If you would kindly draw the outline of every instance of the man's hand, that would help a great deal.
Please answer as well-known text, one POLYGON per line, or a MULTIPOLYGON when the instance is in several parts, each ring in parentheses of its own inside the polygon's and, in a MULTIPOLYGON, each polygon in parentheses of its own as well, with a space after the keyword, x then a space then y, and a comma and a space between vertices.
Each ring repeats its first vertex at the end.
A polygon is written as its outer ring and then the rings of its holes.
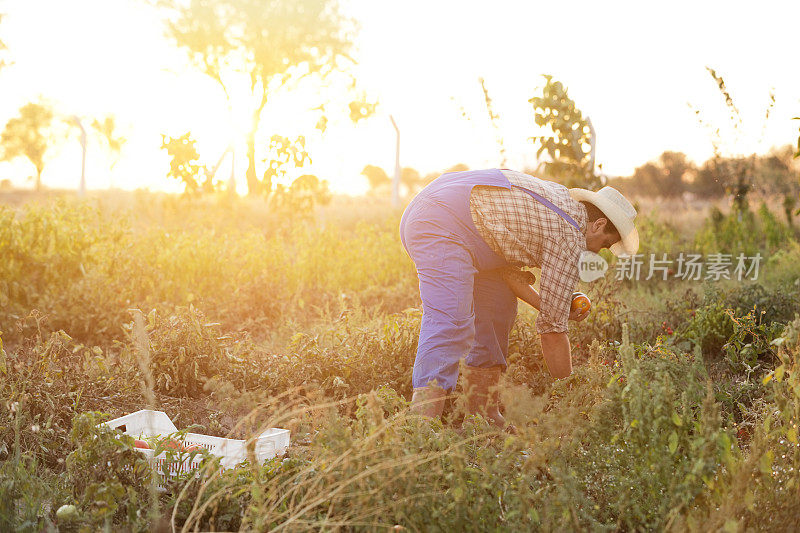
MULTIPOLYGON (((515 295, 539 311, 541 311, 541 301, 539 293, 526 281, 522 281, 521 276, 508 275, 504 272, 503 275, 504 280, 515 295)), ((530 278, 533 278, 532 273, 530 278)))
POLYGON ((571 374, 572 367, 571 360, 570 346, 566 331, 563 333, 545 333, 541 334, 541 342, 543 355, 547 366, 552 378, 559 379, 567 377, 571 374))
POLYGON ((571 320, 579 322, 585 319, 590 313, 590 308, 582 312, 580 309, 571 309, 569 316, 569 320, 571 320))

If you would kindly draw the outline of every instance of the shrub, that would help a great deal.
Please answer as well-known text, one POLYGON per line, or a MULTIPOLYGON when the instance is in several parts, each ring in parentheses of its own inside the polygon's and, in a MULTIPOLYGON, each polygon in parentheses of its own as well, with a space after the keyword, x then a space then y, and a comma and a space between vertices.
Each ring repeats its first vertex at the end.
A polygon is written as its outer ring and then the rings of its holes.
POLYGON ((707 357, 718 357, 725 343, 733 333, 733 324, 727 313, 721 290, 715 288, 711 286, 706 286, 701 306, 697 308, 682 333, 693 344, 700 347, 702 354, 707 357))
POLYGON ((771 342, 778 333, 783 330, 783 325, 775 322, 767 323, 756 318, 754 310, 738 318, 731 309, 726 311, 733 324, 733 332, 724 346, 726 360, 732 371, 740 373, 747 372, 748 375, 759 367, 761 362, 772 363, 774 356, 774 352, 771 346, 771 342))
POLYGON ((68 479, 82 514, 84 523, 97 527, 103 526, 107 528, 114 523, 125 523, 134 530, 146 530, 152 517, 146 511, 150 507, 149 490, 151 482, 152 470, 145 457, 133 449, 133 439, 104 427, 96 427, 105 418, 98 413, 89 412, 75 417, 70 435, 70 439, 75 449, 68 456, 66 462, 68 479))
POLYGON ((572 472, 577 483, 564 485, 572 492, 568 500, 585 502, 580 511, 603 525, 627 528, 661 529, 669 524, 674 515, 704 491, 706 482, 731 456, 731 437, 722 426, 718 407, 711 392, 704 383, 708 376, 698 356, 675 353, 665 346, 637 347, 631 344, 625 331, 606 400, 594 417, 587 433, 576 445, 576 457, 562 475, 572 472))
POLYGON ((178 307, 172 315, 164 316, 154 310, 149 313, 143 333, 147 342, 147 355, 141 355, 134 321, 125 325, 126 340, 120 357, 132 367, 134 359, 144 357, 149 361, 155 391, 168 395, 195 398, 202 394, 206 385, 213 377, 224 376, 240 390, 257 382, 254 376, 247 378, 249 359, 241 357, 241 350, 246 344, 236 341, 233 336, 221 334, 218 323, 208 322, 202 313, 191 305, 187 307, 178 307))
POLYGON ((708 221, 695 237, 695 247, 704 254, 715 253, 728 253, 733 254, 744 253, 748 256, 754 255, 764 246, 763 233, 758 226, 755 216, 749 209, 741 210, 734 209, 728 214, 724 214, 715 207, 713 207, 708 221))
POLYGON ((725 305, 739 314, 752 310, 758 322, 768 324, 777 323, 786 324, 790 322, 800 310, 800 286, 790 283, 781 283, 772 288, 756 283, 750 283, 739 286, 729 292, 725 300, 725 305))

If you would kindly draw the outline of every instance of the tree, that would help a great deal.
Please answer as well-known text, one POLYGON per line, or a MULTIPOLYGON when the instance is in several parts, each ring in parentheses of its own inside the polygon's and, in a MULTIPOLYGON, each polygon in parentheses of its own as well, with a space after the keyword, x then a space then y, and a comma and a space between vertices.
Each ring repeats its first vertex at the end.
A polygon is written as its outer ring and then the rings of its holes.
POLYGON ((790 166, 778 154, 774 153, 760 156, 756 159, 753 179, 755 188, 764 194, 784 194, 790 191, 792 188, 794 178, 790 166))
POLYGON ((469 167, 463 163, 459 163, 450 167, 443 172, 439 172, 437 171, 426 174, 420 178, 419 185, 421 187, 427 186, 429 184, 444 173, 468 171, 469 167))
POLYGON ((695 170, 694 166, 687 158, 685 154, 678 152, 664 151, 656 162, 649 162, 635 169, 630 185, 633 191, 641 195, 666 198, 681 196, 687 187, 687 182, 695 170))
POLYGON ((782 205, 787 222, 791 225, 797 204, 798 196, 800 196, 800 186, 794 166, 794 152, 792 146, 785 146, 772 149, 769 154, 758 157, 755 163, 754 186, 764 194, 771 195, 783 196, 782 205))
POLYGON ((419 171, 411 167, 402 167, 400 175, 400 182, 406 189, 408 195, 414 194, 422 184, 422 179, 419 171))
POLYGON ((183 192, 188 195, 193 196, 214 191, 215 187, 212 174, 207 167, 199 164, 199 154, 195 146, 196 141, 191 138, 191 131, 175 139, 162 134, 162 147, 171 156, 170 167, 167 176, 183 182, 185 187, 183 192))
MULTIPOLYGON (((189 0, 162 0, 158 3, 168 9, 173 16, 168 25, 168 33, 178 46, 185 49, 197 67, 221 86, 231 106, 232 90, 242 83, 249 86, 251 122, 247 138, 248 167, 246 175, 249 193, 253 194, 266 189, 258 180, 256 169, 256 138, 263 111, 271 95, 289 82, 314 74, 325 76, 338 69, 337 58, 346 56, 351 44, 350 37, 344 32, 349 20, 339 13, 337 0, 189 0)), ((351 108, 351 112, 363 115, 357 106, 351 108)))
POLYGON ((368 101, 367 96, 363 94, 349 103, 349 117, 352 122, 356 123, 371 116, 375 113, 378 103, 368 101))
POLYGON ((35 183, 36 192, 41 190, 41 177, 44 167, 46 154, 53 140, 52 126, 54 114, 51 108, 44 104, 38 103, 28 103, 21 108, 17 117, 11 119, 6 125, 0 137, 0 142, 3 148, 2 160, 9 161, 21 156, 27 158, 35 168, 36 172, 35 183))
POLYGON ((295 179, 290 185, 276 184, 276 193, 271 196, 270 205, 275 211, 287 214, 283 218, 287 220, 306 217, 313 213, 313 208, 317 205, 325 205, 331 202, 332 196, 329 190, 328 182, 310 174, 304 174, 295 179))
POLYGON ((468 165, 467 165, 463 163, 459 163, 455 165, 454 165, 446 170, 445 173, 453 172, 457 172, 468 171, 469 169, 468 165))
POLYGON ((299 169, 312 162, 305 146, 305 137, 299 136, 293 140, 279 135, 272 135, 269 147, 269 156, 262 161, 268 164, 263 179, 259 185, 264 189, 260 192, 266 196, 278 196, 284 193, 285 189, 279 186, 286 185, 279 182, 288 180, 291 169, 299 169))
POLYGON ((107 147, 112 157, 112 161, 109 169, 111 172, 119 160, 123 145, 127 142, 126 138, 116 133, 116 123, 113 116, 108 115, 101 122, 96 119, 92 122, 92 128, 96 131, 107 147))
POLYGON ((371 191, 376 191, 385 186, 391 185, 391 180, 385 171, 385 170, 380 167, 372 165, 366 165, 362 171, 361 174, 367 178, 371 191))
POLYGON ((664 172, 662 183, 662 196, 667 197, 676 197, 681 196, 686 189, 686 183, 695 170, 694 164, 688 160, 686 155, 680 152, 664 151, 660 157, 661 166, 664 172))
POLYGON ((560 82, 554 81, 550 75, 544 75, 546 82, 541 96, 532 98, 527 101, 534 107, 536 125, 541 127, 548 126, 554 135, 544 135, 533 138, 534 144, 538 144, 537 157, 546 151, 550 158, 544 165, 544 176, 559 181, 570 187, 597 188, 603 184, 601 177, 595 174, 591 148, 593 134, 588 118, 584 118, 572 99, 568 95, 567 88, 560 82))
POLYGON ((659 182, 662 176, 662 170, 653 162, 649 162, 635 169, 629 185, 632 192, 643 196, 654 197, 659 196, 659 182))
POLYGON ((689 187, 690 191, 700 197, 705 198, 716 198, 724 196, 726 190, 725 181, 727 178, 723 169, 724 163, 722 158, 715 157, 706 161, 696 173, 694 178, 689 187))
POLYGON ((328 182, 310 174, 304 174, 292 179, 291 175, 312 161, 305 147, 305 139, 302 135, 293 140, 279 135, 273 135, 270 144, 269 157, 263 161, 268 163, 264 178, 262 182, 266 188, 266 195, 273 210, 281 214, 283 219, 287 220, 306 217, 312 213, 315 206, 328 204, 332 197, 329 190, 328 182))

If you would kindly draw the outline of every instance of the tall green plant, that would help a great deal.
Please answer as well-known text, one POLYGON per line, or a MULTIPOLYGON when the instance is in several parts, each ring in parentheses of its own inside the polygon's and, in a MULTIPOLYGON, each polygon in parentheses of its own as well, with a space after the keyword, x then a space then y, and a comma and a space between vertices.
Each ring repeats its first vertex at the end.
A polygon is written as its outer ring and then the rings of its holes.
POLYGON ((591 150, 593 133, 588 117, 584 117, 574 102, 568 95, 567 87, 558 81, 554 81, 551 75, 544 75, 546 82, 541 95, 528 99, 535 111, 535 122, 538 127, 550 127, 553 135, 544 135, 533 138, 534 144, 538 145, 537 157, 546 152, 551 160, 544 163, 544 172, 546 177, 554 179, 570 187, 580 187, 592 189, 599 188, 603 183, 602 177, 595 173, 591 150))
POLYGON ((195 146, 195 140, 191 138, 191 131, 175 138, 162 135, 162 149, 165 149, 171 158, 170 167, 167 176, 183 182, 185 195, 197 195, 204 192, 214 192, 213 176, 207 167, 198 164, 199 154, 195 146))
MULTIPOLYGON (((714 81, 722 97, 729 114, 732 130, 727 139, 723 138, 720 127, 713 128, 712 143, 714 151, 715 169, 719 171, 719 180, 732 200, 734 209, 738 213, 742 213, 748 210, 748 195, 753 187, 756 159, 755 154, 745 155, 738 145, 743 138, 744 126, 741 114, 735 103, 722 75, 709 66, 705 68, 714 81)), ((764 116, 764 125, 768 120, 775 103, 774 93, 770 93, 764 116)), ((695 114, 703 125, 710 126, 702 119, 700 110, 695 109, 695 114)), ((762 135, 764 130, 762 126, 762 135)))

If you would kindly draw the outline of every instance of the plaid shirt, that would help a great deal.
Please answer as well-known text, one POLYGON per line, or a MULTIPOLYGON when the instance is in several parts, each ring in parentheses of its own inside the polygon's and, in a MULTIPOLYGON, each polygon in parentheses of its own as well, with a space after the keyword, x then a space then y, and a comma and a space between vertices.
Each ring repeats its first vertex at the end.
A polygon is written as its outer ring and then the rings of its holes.
POLYGON ((573 218, 580 227, 580 232, 558 214, 523 191, 515 188, 510 189, 488 186, 478 186, 473 189, 470 200, 470 212, 478 232, 494 251, 509 262, 512 266, 507 274, 517 277, 525 275, 518 267, 537 267, 541 269, 541 281, 540 285, 541 309, 537 322, 538 333, 566 332, 573 290, 579 281, 578 263, 581 252, 586 249, 585 237, 587 216, 585 207, 570 196, 567 188, 557 183, 540 179, 517 171, 502 170, 512 184, 531 190, 546 198, 573 218))

